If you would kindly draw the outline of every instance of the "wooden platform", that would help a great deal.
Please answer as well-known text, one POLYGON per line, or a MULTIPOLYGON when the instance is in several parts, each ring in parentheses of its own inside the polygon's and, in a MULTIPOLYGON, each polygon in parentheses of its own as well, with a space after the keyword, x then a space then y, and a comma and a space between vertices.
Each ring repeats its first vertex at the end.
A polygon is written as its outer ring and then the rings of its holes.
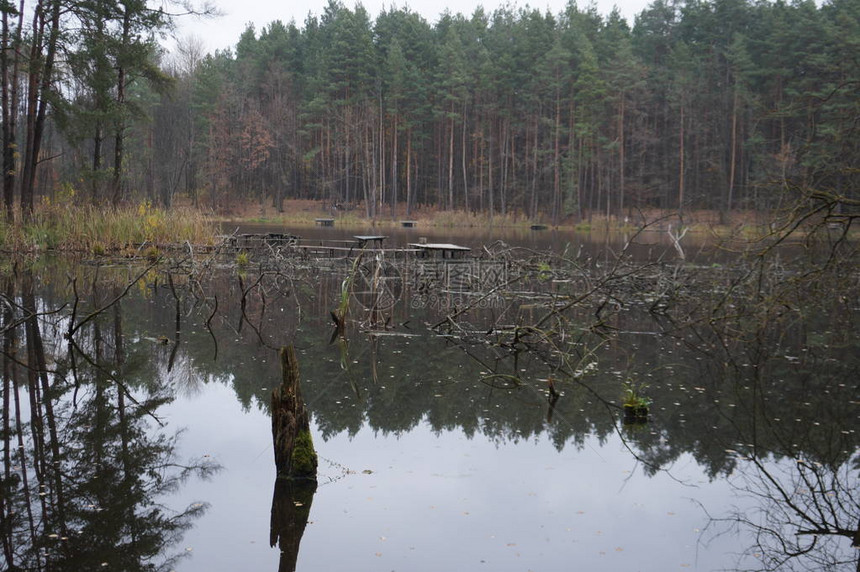
POLYGON ((449 243, 411 243, 406 247, 382 248, 387 235, 356 235, 349 239, 306 239, 287 233, 269 233, 232 235, 223 237, 225 242, 217 248, 226 247, 228 252, 249 251, 259 251, 263 254, 277 251, 279 255, 294 255, 304 258, 352 258, 363 252, 374 252, 393 259, 415 256, 422 258, 438 257, 444 259, 452 259, 463 256, 472 250, 468 247, 449 243))
POLYGON ((335 220, 336 219, 328 218, 316 218, 314 223, 320 226, 334 226, 335 220))
POLYGON ((297 244, 300 239, 300 237, 287 233, 276 233, 254 234, 242 234, 232 235, 225 237, 225 244, 227 248, 235 250, 243 250, 260 248, 265 246, 278 247, 288 246, 297 244))
POLYGON ((357 235, 353 237, 356 241, 356 246, 361 249, 365 248, 369 245, 375 248, 382 248, 382 244, 385 239, 388 238, 387 235, 357 235))
POLYGON ((423 256, 428 256, 439 253, 443 259, 446 258, 453 258, 458 254, 464 254, 472 249, 463 246, 446 243, 410 243, 408 246, 421 252, 423 256))
MULTIPOLYGON (((303 257, 312 258, 351 258, 358 255, 362 250, 354 246, 318 245, 309 244, 291 247, 303 257)), ((420 255, 422 251, 411 248, 392 248, 390 249, 375 249, 371 252, 379 253, 386 257, 394 259, 403 259, 410 255, 420 255)))

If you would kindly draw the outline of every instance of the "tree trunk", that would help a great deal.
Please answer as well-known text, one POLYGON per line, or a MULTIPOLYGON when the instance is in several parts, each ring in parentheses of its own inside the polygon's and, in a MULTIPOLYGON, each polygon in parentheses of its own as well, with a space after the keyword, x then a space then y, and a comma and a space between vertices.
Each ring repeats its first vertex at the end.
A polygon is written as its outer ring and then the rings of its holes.
POLYGON ((20 36, 23 24, 23 0, 20 4, 17 27, 14 37, 10 37, 8 17, 8 12, 4 10, 2 14, 2 38, 0 48, 0 80, 3 84, 0 88, 0 105, 2 112, 3 197, 6 220, 10 222, 14 221, 14 190, 16 179, 16 145, 16 130, 18 99, 18 67, 20 59, 18 55, 17 49, 20 44, 20 36), (15 54, 10 69, 9 54, 15 54))
POLYGON ((470 206, 468 184, 467 161, 467 131, 466 108, 466 102, 464 98, 463 109, 462 140, 461 144, 462 148, 461 158, 462 157, 463 186, 464 190, 464 206, 467 213, 470 209, 470 206))
MULTIPOLYGON (((115 136, 114 165, 111 202, 114 208, 118 207, 122 197, 122 176, 124 156, 124 145, 125 123, 123 116, 126 82, 126 68, 119 63, 117 74, 117 89, 116 102, 120 116, 117 121, 115 136)), ((130 38, 131 16, 129 6, 123 5, 124 12, 122 36, 122 49, 128 45, 130 38)))
POLYGON ((272 417, 272 427, 275 461, 278 478, 316 480, 317 462, 317 455, 314 449, 309 424, 309 417, 301 395, 298 363, 293 345, 281 348, 280 355, 282 374, 281 384, 273 390, 271 403, 272 417))
POLYGON ((398 116, 395 112, 392 138, 393 136, 392 153, 391 191, 390 204, 390 213, 393 220, 396 216, 396 208, 398 192, 398 181, 399 177, 398 168, 398 147, 399 143, 398 139, 398 116))
POLYGON ((620 103, 619 124, 618 128, 619 132, 619 214, 623 216, 625 205, 625 131, 624 127, 625 113, 625 94, 622 90, 620 103))
POLYGON ((730 168, 727 200, 726 205, 726 210, 730 212, 732 208, 737 158, 737 117, 738 95, 736 88, 733 100, 731 124, 731 140, 730 163, 730 168))
POLYGON ((447 184, 448 188, 447 205, 447 209, 450 210, 454 208, 453 176, 454 156, 454 137, 455 135, 454 122, 453 117, 450 121, 448 157, 448 179, 447 184))
POLYGON ((50 21, 46 22, 44 18, 46 11, 43 3, 39 2, 35 8, 33 18, 33 34, 28 73, 28 95, 26 111, 26 122, 27 126, 23 173, 20 200, 22 216, 25 220, 32 218, 34 206, 35 175, 40 153, 47 113, 47 108, 53 77, 53 70, 59 36, 60 14, 60 0, 52 0, 50 7, 50 21), (47 40, 45 43, 45 26, 49 26, 47 40), (44 43, 44 54, 39 50, 44 43))
MULTIPOLYGON (((493 149, 492 132, 491 130, 490 139, 488 146, 487 154, 488 166, 488 199, 489 219, 492 223, 494 215, 494 204, 495 200, 494 193, 494 182, 493 155, 494 157, 493 149)), ((490 129, 492 130, 492 125, 490 125, 490 129)))
POLYGON ((560 90, 556 89, 556 97, 554 131, 553 168, 553 188, 552 215, 552 225, 557 226, 560 220, 562 207, 561 188, 561 172, 560 149, 561 121, 561 105, 560 90))
POLYGON ((678 212, 683 213, 684 194, 685 186, 685 123, 684 125, 685 115, 684 105, 682 100, 680 110, 679 146, 679 173, 678 196, 678 212))
POLYGON ((413 197, 412 182, 412 175, 411 171, 412 163, 412 135, 411 128, 407 130, 406 170, 406 218, 410 217, 411 215, 413 197))

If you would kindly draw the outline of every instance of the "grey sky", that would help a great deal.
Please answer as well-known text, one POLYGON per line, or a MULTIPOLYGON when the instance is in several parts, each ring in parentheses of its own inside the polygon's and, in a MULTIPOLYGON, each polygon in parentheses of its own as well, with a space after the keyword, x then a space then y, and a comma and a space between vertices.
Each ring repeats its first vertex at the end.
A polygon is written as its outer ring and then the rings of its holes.
MULTIPOLYGON (((176 35, 180 37, 195 36, 202 40, 207 52, 234 46, 248 23, 252 23, 258 31, 272 21, 280 20, 286 23, 293 19, 301 27, 309 13, 320 16, 327 4, 327 0, 297 0, 293 2, 283 3, 270 0, 213 0, 224 16, 204 20, 187 17, 180 18, 176 35)), ((361 3, 374 19, 383 8, 408 6, 410 10, 419 13, 431 24, 435 23, 446 8, 453 13, 460 13, 470 16, 480 4, 488 14, 505 4, 513 8, 529 6, 556 14, 562 13, 567 0, 540 0, 532 2, 506 2, 502 0, 460 0, 447 5, 429 0, 416 0, 406 3, 393 3, 387 0, 365 0, 361 3)), ((635 15, 648 5, 651 0, 596 0, 595 4, 599 13, 607 15, 616 4, 621 13, 632 26, 635 15)), ((353 9, 357 3, 351 0, 344 0, 344 5, 353 9)), ((589 4, 582 0, 578 5, 583 8, 589 4)))

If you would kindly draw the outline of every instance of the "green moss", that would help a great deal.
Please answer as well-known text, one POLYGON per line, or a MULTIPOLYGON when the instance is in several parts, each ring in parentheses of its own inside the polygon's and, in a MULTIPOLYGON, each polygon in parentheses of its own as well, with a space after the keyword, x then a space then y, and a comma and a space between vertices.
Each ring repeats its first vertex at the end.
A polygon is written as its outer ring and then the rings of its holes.
POLYGON ((291 462, 291 476, 301 478, 315 478, 317 469, 318 459, 313 444, 311 435, 309 431, 301 431, 297 434, 292 453, 291 462))

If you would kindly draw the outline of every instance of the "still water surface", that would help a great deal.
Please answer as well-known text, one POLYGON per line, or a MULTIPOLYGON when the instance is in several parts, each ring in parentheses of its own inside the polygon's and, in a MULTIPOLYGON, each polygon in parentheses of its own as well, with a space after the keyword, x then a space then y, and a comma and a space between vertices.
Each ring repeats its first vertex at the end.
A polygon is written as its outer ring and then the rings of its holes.
MULTIPOLYGON (((292 282, 277 273, 255 283, 258 267, 239 274, 229 265, 199 291, 154 275, 137 284, 82 346, 87 352, 124 338, 124 358, 117 368, 140 400, 158 387, 174 399, 155 410, 161 425, 141 414, 148 435, 182 433, 171 453, 182 463, 215 463, 221 468, 206 479, 192 476, 172 492, 163 490, 131 509, 140 514, 154 501, 171 514, 198 505, 188 528, 133 565, 115 560, 110 548, 74 548, 94 519, 117 519, 117 530, 127 525, 128 507, 93 515, 82 510, 58 569, 145 569, 144 560, 181 571, 280 570, 300 570, 421 571, 690 570, 789 569, 855 570, 858 564, 851 537, 860 516, 857 493, 858 362, 855 320, 844 312, 770 333, 773 339, 741 339, 719 349, 701 331, 663 336, 653 314, 625 306, 612 324, 618 333, 581 364, 591 364, 577 381, 558 378, 559 399, 550 399, 547 380, 557 373, 547 355, 532 350, 510 351, 460 335, 441 335, 426 327, 453 310, 405 285, 382 333, 352 323, 343 339, 333 341, 329 311, 337 305, 342 273, 319 270, 292 282), (276 487, 268 407, 270 391, 279 378, 277 349, 295 343, 319 461, 319 483, 314 493, 285 493, 276 487), (634 379, 653 401, 647 423, 624 424, 620 408, 625 380, 634 379), (788 557, 781 537, 810 548, 808 555, 788 557), (293 536, 280 549, 269 545, 278 533, 293 536)), ((448 233, 430 239, 478 246, 499 238, 537 250, 561 250, 583 238, 563 235, 461 236, 448 233)), ((38 278, 39 308, 61 308, 69 289, 47 270, 38 278)), ((464 331, 487 329, 509 310, 489 304, 460 323, 464 331)), ((640 256, 673 257, 672 247, 658 237, 643 242, 640 256)), ((90 305, 103 308, 122 288, 93 286, 90 305)), ((68 351, 58 334, 44 326, 49 353, 68 351)), ((715 265, 718 259, 703 249, 686 264, 715 265)), ((303 230, 317 239, 349 235, 339 230, 303 230)), ((101 394, 83 388, 74 407, 101 394)), ((589 252, 601 252, 605 239, 584 245, 589 252)), ((415 240, 406 234, 390 237, 393 245, 415 240)), ((546 281, 534 281, 533 288, 557 288, 546 281)), ((59 415, 74 419, 74 408, 59 415)))

